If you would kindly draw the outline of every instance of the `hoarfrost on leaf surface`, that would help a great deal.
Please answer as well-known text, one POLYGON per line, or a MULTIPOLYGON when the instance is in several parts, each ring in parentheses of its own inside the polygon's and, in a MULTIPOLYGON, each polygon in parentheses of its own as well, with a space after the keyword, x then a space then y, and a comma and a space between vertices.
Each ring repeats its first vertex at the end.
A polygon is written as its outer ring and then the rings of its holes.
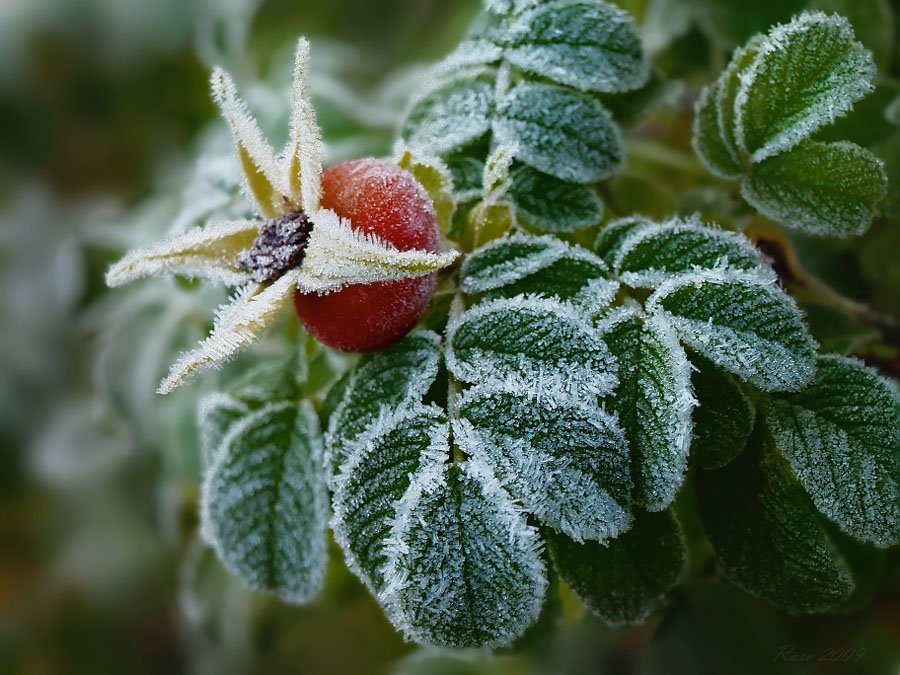
POLYGON ((518 159, 538 170, 564 181, 587 183, 603 180, 619 171, 624 161, 624 148, 618 128, 607 111, 592 96, 558 86, 526 82, 515 85, 499 103, 493 121, 492 129, 496 143, 518 146, 518 159))
POLYGON ((604 413, 596 404, 549 394, 531 396, 497 390, 489 385, 481 385, 466 392, 460 405, 459 418, 453 421, 454 438, 466 455, 485 461, 512 495, 542 522, 579 541, 587 539, 604 542, 627 530, 631 523, 629 505, 631 489, 630 464, 626 440, 614 418, 604 413))
POLYGON ((765 390, 797 390, 807 385, 814 376, 816 347, 804 324, 795 302, 773 282, 761 279, 759 275, 733 272, 708 271, 676 277, 661 284, 648 300, 646 306, 651 313, 662 312, 680 338, 692 348, 721 367, 765 390))
POLYGON ((772 29, 761 43, 753 61, 740 75, 741 84, 735 99, 735 135, 739 147, 749 155, 754 163, 785 151, 810 137, 815 131, 847 113, 856 101, 872 91, 877 73, 871 53, 856 40, 849 22, 839 15, 829 15, 819 12, 805 12, 790 22, 772 29))
POLYGON ((637 311, 622 308, 614 311, 600 323, 599 330, 618 362, 620 383, 609 403, 617 413, 631 450, 631 470, 635 487, 635 500, 646 509, 656 511, 666 508, 673 500, 684 479, 690 447, 692 430, 691 412, 696 402, 692 395, 689 362, 672 329, 665 320, 657 316, 643 316, 637 311))
POLYGON ((820 356, 816 377, 810 386, 798 393, 771 396, 764 403, 765 419, 777 447, 790 463, 793 472, 819 510, 853 537, 880 547, 887 547, 900 542, 900 403, 895 386, 856 360, 836 355, 820 356))
POLYGON ((817 235, 843 237, 862 234, 868 227, 875 213, 875 207, 884 197, 887 191, 887 176, 882 162, 868 150, 849 142, 824 143, 804 141, 789 151, 767 159, 753 166, 751 173, 742 185, 742 195, 748 202, 763 214, 790 227, 817 235))
POLYGON ((540 537, 485 464, 473 458, 457 465, 435 465, 431 471, 420 473, 399 505, 385 568, 392 571, 381 599, 393 624, 418 643, 455 648, 496 648, 510 644, 537 619, 548 587, 540 537))
POLYGON ((705 167, 712 173, 721 178, 737 178, 741 176, 743 169, 741 162, 732 155, 725 140, 725 132, 720 123, 715 102, 719 96, 722 85, 721 81, 716 81, 702 89, 695 105, 692 139, 692 145, 697 155, 705 167))
POLYGON ((281 401, 264 406, 231 426, 205 475, 201 503, 201 525, 204 538, 213 545, 226 568, 238 576, 252 589, 274 593, 286 602, 305 602, 321 589, 326 565, 326 533, 328 502, 318 428, 314 411, 308 402, 281 401))
POLYGON ((446 342, 446 363, 451 373, 463 382, 474 384, 492 382, 523 391, 540 391, 550 389, 581 397, 590 397, 609 393, 616 384, 615 363, 599 335, 584 316, 570 306, 553 299, 530 296, 517 296, 512 298, 487 301, 468 310, 448 327, 446 342))
POLYGON ((775 275, 758 250, 744 235, 704 225, 696 218, 682 219, 676 218, 660 224, 642 227, 627 235, 618 246, 613 262, 613 269, 625 284, 635 287, 654 288, 666 280, 685 273, 698 272, 702 270, 730 270, 758 274, 762 280, 775 281, 775 275))

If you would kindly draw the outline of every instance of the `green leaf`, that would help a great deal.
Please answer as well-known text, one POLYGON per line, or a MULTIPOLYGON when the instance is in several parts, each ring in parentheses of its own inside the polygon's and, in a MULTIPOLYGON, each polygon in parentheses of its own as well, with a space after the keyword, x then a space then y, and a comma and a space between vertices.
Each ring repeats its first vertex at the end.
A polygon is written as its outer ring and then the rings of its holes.
POLYGON ((375 594, 384 589, 384 566, 387 560, 385 545, 397 516, 396 505, 403 497, 415 476, 422 468, 442 463, 450 456, 449 425, 446 415, 438 408, 415 405, 407 414, 392 421, 393 425, 378 430, 377 434, 353 445, 353 449, 334 480, 333 527, 336 539, 344 551, 348 565, 375 594))
POLYGON ((520 83, 514 87, 498 105, 492 128, 496 144, 518 147, 517 158, 532 167, 561 180, 588 183, 602 180, 618 172, 624 161, 624 150, 619 131, 608 112, 592 97, 563 87, 534 83, 520 83))
POLYGON ((603 217, 603 203, 592 186, 557 179, 527 166, 518 166, 511 172, 511 184, 507 197, 516 205, 518 218, 538 231, 553 233, 567 233, 598 224, 603 217))
POLYGON ((874 59, 879 68, 888 71, 895 47, 894 26, 894 13, 891 8, 890 0, 812 0, 809 5, 812 8, 844 16, 850 21, 856 35, 863 44, 873 52, 874 59))
POLYGON ((657 511, 664 509, 671 503, 683 481, 691 442, 691 413, 694 403, 691 390, 690 364, 674 333, 664 320, 654 316, 646 317, 631 309, 621 309, 614 312, 600 324, 599 329, 603 338, 619 363, 620 385, 608 403, 617 413, 630 445, 636 502, 648 510, 657 511))
POLYGON ((456 206, 453 185, 453 179, 449 169, 439 158, 416 155, 407 149, 401 152, 397 164, 411 173, 427 193, 433 204, 437 224, 441 232, 445 233, 449 231, 456 206))
POLYGON ((436 86, 415 101, 407 112, 400 130, 403 139, 413 150, 428 155, 441 155, 461 147, 483 136, 490 128, 490 119, 493 102, 494 75, 490 70, 480 70, 459 72, 451 79, 439 82, 436 86))
POLYGON ((621 218, 611 221, 604 225, 599 233, 594 246, 594 251, 609 264, 613 262, 621 245, 629 235, 641 228, 655 224, 648 218, 636 215, 621 218))
POLYGON ((726 150, 740 168, 740 174, 744 171, 746 159, 743 155, 736 136, 735 103, 740 90, 743 74, 755 59, 764 39, 762 35, 755 35, 744 47, 736 49, 728 65, 719 77, 719 84, 714 103, 718 124, 726 150))
POLYGON ((254 590, 270 592, 287 602, 305 602, 321 589, 326 565, 326 535, 328 499, 317 419, 310 403, 285 401, 264 405, 231 427, 205 476, 201 500, 202 535, 216 550, 224 565, 254 590))
POLYGON ((605 542, 629 528, 632 519, 629 510, 631 483, 627 442, 614 419, 601 411, 595 402, 581 402, 575 399, 551 397, 546 391, 530 396, 482 385, 466 392, 460 405, 459 418, 453 421, 454 438, 464 452, 487 463, 499 480, 524 507, 539 520, 577 540, 589 539, 605 542))
POLYGON ((773 396, 767 399, 764 406, 766 423, 778 448, 788 460, 795 475, 820 511, 853 537, 886 548, 900 541, 900 404, 895 387, 858 361, 837 355, 819 357, 816 378, 809 387, 795 394, 773 396))
POLYGON ((643 56, 640 37, 630 16, 610 3, 595 0, 590 2, 563 0, 542 3, 518 16, 503 33, 504 58, 522 70, 584 91, 605 92, 620 92, 639 88, 648 78, 648 68, 643 56))
POLYGON ((694 368, 691 379, 697 401, 693 414, 694 434, 690 452, 703 469, 715 469, 726 465, 744 450, 753 428, 755 413, 753 404, 734 379, 710 362, 700 357, 692 357, 694 368))
POLYGON ((685 568, 687 559, 684 538, 679 524, 671 510, 658 513, 637 513, 632 529, 605 545, 590 541, 579 543, 564 535, 556 533, 547 533, 548 549, 561 578, 587 607, 609 624, 615 626, 641 623, 663 606, 667 594, 675 584, 685 568))
POLYGON ((546 570, 540 554, 540 539, 536 530, 528 525, 521 511, 484 465, 470 459, 460 465, 436 465, 432 471, 419 475, 397 508, 400 516, 394 526, 387 567, 393 572, 382 598, 392 623, 416 642, 454 648, 494 648, 507 645, 523 634, 539 615, 547 587, 546 570))
POLYGON ((384 416, 395 414, 412 404, 420 402, 437 375, 440 355, 440 337, 429 331, 420 331, 410 335, 395 345, 363 361, 352 371, 341 401, 331 416, 326 441, 326 453, 330 467, 336 469, 347 459, 350 443, 377 423, 381 423, 384 416))
POLYGON ((648 311, 663 311, 680 338, 698 352, 719 366, 765 390, 797 390, 808 384, 814 376, 816 347, 792 298, 772 283, 754 274, 704 272, 693 275, 685 275, 663 283, 647 302, 648 311))
POLYGON ((555 300, 537 297, 517 296, 513 298, 487 301, 468 310, 448 328, 446 342, 446 364, 451 373, 461 381, 473 384, 492 382, 537 391, 550 388, 573 395, 590 397, 610 392, 616 382, 615 365, 599 335, 586 318, 567 305, 555 300))
POLYGON ((639 228, 627 236, 618 247, 613 262, 613 268, 624 284, 634 287, 654 288, 667 279, 677 275, 705 270, 733 270, 759 274, 762 279, 775 280, 775 275, 758 250, 746 236, 705 225, 695 217, 687 219, 675 218, 663 223, 639 228))
POLYGON ((741 76, 741 84, 735 100, 735 133, 738 144, 755 163, 790 149, 850 110, 854 102, 872 91, 877 73, 871 54, 856 40, 849 22, 841 16, 805 12, 787 24, 774 27, 761 44, 757 56, 741 76))
POLYGON ((875 207, 887 193, 887 177, 882 163, 869 151, 849 142, 820 143, 808 141, 802 143, 786 153, 773 157, 753 166, 751 174, 742 185, 742 194, 747 201, 763 214, 790 227, 818 235, 833 236, 848 236, 862 234, 868 227, 875 213, 875 207))
POLYGON ((495 240, 478 249, 466 258, 461 269, 461 289, 468 295, 486 294, 488 298, 507 297, 524 294, 542 295, 580 303, 592 310, 610 304, 619 285, 607 279, 608 269, 603 261, 580 247, 569 245, 555 237, 517 234, 495 240))
POLYGON ((716 103, 719 98, 722 87, 721 81, 716 81, 702 89, 695 105, 692 139, 693 148, 701 161, 710 172, 721 178, 737 178, 743 173, 743 167, 739 159, 734 156, 725 140, 725 133, 720 124, 716 103))
POLYGON ((452 176, 454 193, 460 203, 481 196, 484 170, 484 163, 471 156, 455 154, 445 159, 452 176))
POLYGON ((761 458, 758 452, 749 450, 725 468, 697 474, 697 490, 702 518, 719 568, 726 577, 749 593, 763 598, 792 613, 807 613, 823 611, 848 598, 855 588, 850 572, 824 528, 808 498, 792 480, 786 466, 767 449, 761 458))
POLYGON ((211 466, 222 445, 222 441, 227 435, 232 426, 238 422, 250 412, 250 407, 228 394, 221 392, 211 392, 201 399, 198 408, 198 424, 202 465, 204 469, 211 466))

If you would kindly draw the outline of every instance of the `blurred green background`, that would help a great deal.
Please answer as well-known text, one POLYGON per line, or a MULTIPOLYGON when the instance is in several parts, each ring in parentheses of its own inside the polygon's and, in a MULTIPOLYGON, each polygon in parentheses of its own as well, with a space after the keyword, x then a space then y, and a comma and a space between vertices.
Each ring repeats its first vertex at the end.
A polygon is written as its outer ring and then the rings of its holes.
MULTIPOLYGON (((807 673, 900 673, 900 569, 896 551, 888 556, 874 603, 850 616, 790 618, 732 588, 703 566, 665 612, 640 628, 613 630, 592 619, 568 596, 561 597, 562 620, 515 655, 449 655, 416 650, 396 635, 375 603, 342 565, 336 549, 324 597, 308 608, 289 607, 243 590, 195 539, 198 457, 194 402, 231 371, 227 368, 163 400, 152 393, 173 356, 204 334, 223 291, 160 279, 107 293, 103 271, 125 248, 201 221, 210 213, 246 209, 236 192, 227 135, 210 102, 206 78, 213 64, 230 68, 268 133, 283 138, 291 51, 298 34, 312 38, 314 96, 332 159, 390 153, 395 123, 428 64, 451 49, 478 9, 478 0, 1 0, 0 9, 0 496, 0 673, 48 674, 165 673, 807 673), (836 661, 828 650, 851 649, 856 662, 836 661)), ((637 106, 653 105, 630 125, 629 170, 609 187, 616 210, 657 216, 674 211, 712 215, 733 208, 733 198, 699 170, 689 148, 691 100, 699 85, 716 75, 736 43, 809 4, 806 0, 621 0, 643 22, 646 45, 661 76, 675 82, 645 100, 620 100, 621 120, 637 106)), ((848 244, 798 239, 791 242, 804 264, 846 295, 888 314, 900 311, 900 133, 875 115, 898 90, 897 2, 882 4, 887 13, 863 24, 885 78, 876 96, 883 106, 856 112, 839 133, 877 149, 893 174, 889 207, 867 236, 848 244)), ((821 340, 857 351, 890 375, 900 372, 897 348, 857 322, 838 322, 828 308, 806 307, 821 340)), ((261 354, 286 348, 277 332, 256 350, 261 354)), ((230 369, 246 367, 252 353, 230 369)))

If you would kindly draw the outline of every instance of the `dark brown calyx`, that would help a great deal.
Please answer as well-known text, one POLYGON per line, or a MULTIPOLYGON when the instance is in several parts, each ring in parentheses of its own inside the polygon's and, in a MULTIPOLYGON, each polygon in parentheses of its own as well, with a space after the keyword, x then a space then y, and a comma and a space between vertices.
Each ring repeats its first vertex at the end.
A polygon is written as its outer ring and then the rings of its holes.
POLYGON ((240 255, 239 263, 242 268, 250 272, 251 279, 258 283, 272 282, 289 270, 297 267, 302 263, 313 227, 313 223, 303 211, 288 213, 276 219, 267 221, 261 228, 251 248, 240 255))

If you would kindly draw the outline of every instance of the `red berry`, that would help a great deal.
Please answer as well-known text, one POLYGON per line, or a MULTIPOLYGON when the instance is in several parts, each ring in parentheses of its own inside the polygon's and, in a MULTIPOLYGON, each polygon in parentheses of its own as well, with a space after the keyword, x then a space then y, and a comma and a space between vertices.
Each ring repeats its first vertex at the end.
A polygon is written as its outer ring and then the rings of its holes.
MULTIPOLYGON (((374 234, 391 243, 399 250, 415 249, 436 252, 439 247, 440 236, 430 198, 421 186, 409 172, 387 161, 371 159, 342 162, 325 170, 322 177, 322 206, 350 220, 355 229, 374 234)), ((382 349, 402 339, 420 319, 434 292, 437 275, 430 275, 396 281, 349 285, 338 291, 322 295, 298 292, 295 297, 295 309, 304 326, 320 343, 345 352, 364 352, 382 349)))

